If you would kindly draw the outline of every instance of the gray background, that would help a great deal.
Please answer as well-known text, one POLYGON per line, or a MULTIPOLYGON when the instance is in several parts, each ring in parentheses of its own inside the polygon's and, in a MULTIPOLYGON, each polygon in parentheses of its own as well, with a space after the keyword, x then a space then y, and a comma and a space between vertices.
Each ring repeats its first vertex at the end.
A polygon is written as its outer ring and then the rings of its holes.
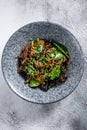
POLYGON ((74 34, 80 43, 82 47, 84 54, 84 61, 85 59, 84 68, 84 72, 83 77, 80 82, 79 85, 71 95, 59 102, 51 104, 43 105, 39 105, 30 103, 23 100, 13 93, 9 88, 5 82, 2 74, 1 67, 0 68, 0 130, 87 130, 87 0, 0 0, 0 59, 1 61, 2 52, 5 45, 10 36, 18 29, 24 25, 31 22, 38 21, 48 21, 57 23, 64 26, 74 34))

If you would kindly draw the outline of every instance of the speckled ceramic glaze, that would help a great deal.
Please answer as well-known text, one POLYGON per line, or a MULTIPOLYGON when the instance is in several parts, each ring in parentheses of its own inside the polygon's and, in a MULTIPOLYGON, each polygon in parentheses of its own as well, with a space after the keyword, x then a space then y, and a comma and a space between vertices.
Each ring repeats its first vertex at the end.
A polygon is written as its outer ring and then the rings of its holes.
POLYGON ((2 68, 4 76, 8 84, 13 91, 21 97, 27 100, 28 101, 36 103, 50 103, 61 100, 62 99, 71 93, 76 87, 80 81, 83 73, 83 60, 81 47, 76 39, 69 31, 62 27, 56 24, 45 22, 36 22, 27 25, 21 28, 12 35, 8 41, 4 49, 2 57, 2 68), (39 88, 35 89, 30 88, 29 86, 24 84, 24 80, 22 76, 17 73, 18 61, 19 60, 15 58, 20 54, 21 50, 21 49, 24 45, 25 44, 29 42, 29 38, 31 37, 34 39, 38 38, 57 41, 66 46, 69 52, 71 59, 69 60, 73 62, 72 63, 66 74, 68 78, 67 78, 66 82, 60 85, 52 86, 54 87, 50 89, 46 92, 41 91, 39 88))

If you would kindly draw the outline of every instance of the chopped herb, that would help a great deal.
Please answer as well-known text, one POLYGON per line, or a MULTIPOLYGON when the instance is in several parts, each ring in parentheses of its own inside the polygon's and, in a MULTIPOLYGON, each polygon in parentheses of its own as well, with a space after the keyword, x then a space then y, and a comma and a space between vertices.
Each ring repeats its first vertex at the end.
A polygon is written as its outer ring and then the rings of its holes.
POLYGON ((41 53, 43 49, 43 45, 38 45, 37 50, 40 54, 41 53))
POLYGON ((67 51, 63 51, 65 50, 56 43, 53 44, 66 56, 69 60, 69 53, 67 51))
POLYGON ((31 38, 28 40, 33 41, 33 39, 31 38))
POLYGON ((51 58, 55 57, 55 54, 53 53, 49 53, 49 55, 51 58))
POLYGON ((32 87, 37 87, 41 84, 39 82, 33 79, 31 79, 29 84, 31 88, 32 87))
POLYGON ((56 61, 57 60, 61 60, 60 59, 64 58, 64 55, 60 52, 58 52, 55 56, 56 61))
POLYGON ((50 79, 53 80, 54 80, 54 79, 59 77, 61 72, 60 67, 61 66, 56 66, 56 67, 52 69, 52 70, 49 74, 50 79))

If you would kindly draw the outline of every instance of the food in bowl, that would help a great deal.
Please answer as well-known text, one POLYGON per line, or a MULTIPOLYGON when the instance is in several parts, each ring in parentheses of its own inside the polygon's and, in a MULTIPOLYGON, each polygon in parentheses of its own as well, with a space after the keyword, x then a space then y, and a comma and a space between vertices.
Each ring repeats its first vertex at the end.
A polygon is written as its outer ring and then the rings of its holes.
POLYGON ((57 82, 61 82, 61 83, 65 82, 67 77, 66 78, 65 74, 68 68, 69 59, 70 59, 69 53, 67 49, 62 45, 57 42, 53 41, 49 41, 44 39, 40 39, 38 38, 35 40, 34 41, 31 37, 30 39, 31 43, 25 44, 23 48, 22 49, 21 53, 18 57, 19 64, 18 69, 18 73, 19 73, 24 76, 25 80, 25 84, 30 84, 28 85, 32 88, 36 88, 38 87, 42 90, 46 91, 50 88, 54 86, 52 85, 50 85, 57 82))

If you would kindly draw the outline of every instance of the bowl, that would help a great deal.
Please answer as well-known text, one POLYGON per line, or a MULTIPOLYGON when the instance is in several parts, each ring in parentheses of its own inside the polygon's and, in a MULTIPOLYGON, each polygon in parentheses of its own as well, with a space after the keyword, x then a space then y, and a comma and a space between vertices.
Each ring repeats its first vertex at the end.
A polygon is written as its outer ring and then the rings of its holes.
POLYGON ((8 41, 4 49, 2 56, 2 69, 4 77, 10 88, 18 95, 24 99, 31 102, 36 103, 52 103, 60 100, 64 98, 70 94, 76 88, 80 81, 83 73, 84 66, 83 53, 81 47, 79 43, 72 33, 71 34, 68 30, 61 26, 57 24, 48 22, 35 22, 26 25, 22 27, 13 34, 8 41), (18 63, 18 59, 16 58, 20 53, 23 46, 27 43, 29 43, 29 38, 31 38, 31 37, 34 39, 39 38, 41 39, 54 40, 60 43, 66 47, 67 48, 70 55, 70 62, 72 62, 66 74, 68 78, 67 79, 65 83, 59 85, 59 84, 56 85, 51 88, 46 92, 41 91, 39 88, 33 89, 28 86, 28 83, 26 86, 24 83, 24 79, 21 75, 17 73, 18 63))

